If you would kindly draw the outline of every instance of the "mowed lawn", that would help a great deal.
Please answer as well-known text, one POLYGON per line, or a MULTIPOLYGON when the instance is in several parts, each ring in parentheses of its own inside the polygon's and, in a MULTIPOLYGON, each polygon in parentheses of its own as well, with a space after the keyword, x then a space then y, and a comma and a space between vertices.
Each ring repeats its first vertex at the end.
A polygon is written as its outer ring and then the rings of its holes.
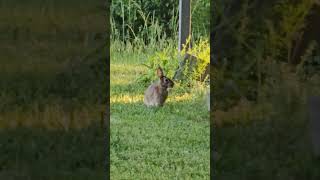
POLYGON ((111 179, 209 179, 209 153, 210 149, 209 142, 210 137, 209 126, 209 114, 202 95, 203 89, 192 90, 189 93, 178 85, 173 88, 164 107, 160 108, 147 108, 143 103, 143 94, 148 85, 141 85, 136 82, 136 78, 142 73, 147 71, 147 68, 141 65, 148 58, 146 54, 112 53, 111 58, 111 90, 110 94, 111 110, 111 146, 110 150, 111 162, 111 179))

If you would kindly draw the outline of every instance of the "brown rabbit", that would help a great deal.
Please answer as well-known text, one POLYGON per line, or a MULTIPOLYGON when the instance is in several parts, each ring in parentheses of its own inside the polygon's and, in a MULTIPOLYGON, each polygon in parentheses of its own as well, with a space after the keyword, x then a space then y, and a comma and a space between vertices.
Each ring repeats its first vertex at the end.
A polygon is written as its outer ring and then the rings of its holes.
POLYGON ((159 81, 152 84, 151 84, 145 92, 144 100, 144 104, 148 106, 163 106, 164 102, 165 102, 168 95, 168 88, 173 88, 174 84, 174 82, 170 79, 165 76, 164 77, 163 71, 160 66, 159 68, 158 66, 157 73, 158 78, 159 76, 159 81))

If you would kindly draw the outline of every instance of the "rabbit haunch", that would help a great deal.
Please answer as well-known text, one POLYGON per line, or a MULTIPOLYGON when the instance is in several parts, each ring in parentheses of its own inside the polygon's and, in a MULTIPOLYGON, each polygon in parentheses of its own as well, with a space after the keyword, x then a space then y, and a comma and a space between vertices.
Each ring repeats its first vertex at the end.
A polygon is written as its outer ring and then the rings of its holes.
POLYGON ((148 106, 162 106, 165 102, 167 98, 168 94, 168 88, 172 88, 174 86, 174 82, 170 79, 165 76, 164 75, 162 70, 160 66, 157 70, 157 76, 159 77, 159 81, 150 85, 145 92, 144 99, 144 104, 148 106))

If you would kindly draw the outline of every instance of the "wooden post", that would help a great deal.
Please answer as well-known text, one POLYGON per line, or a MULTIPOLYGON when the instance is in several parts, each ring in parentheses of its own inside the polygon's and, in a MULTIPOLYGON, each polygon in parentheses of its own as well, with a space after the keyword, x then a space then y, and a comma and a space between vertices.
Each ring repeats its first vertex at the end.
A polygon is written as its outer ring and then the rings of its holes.
POLYGON ((320 96, 313 96, 308 98, 308 109, 310 122, 311 140, 313 146, 313 150, 315 157, 319 158, 320 156, 320 96))
MULTIPOLYGON (((191 0, 179 0, 179 34, 178 51, 181 52, 189 37, 191 38, 192 35, 191 30, 191 0)), ((180 80, 184 77, 183 73, 182 73, 186 65, 189 69, 189 72, 191 72, 197 62, 197 57, 194 56, 186 53, 187 54, 180 54, 183 58, 181 62, 180 61, 179 66, 176 71, 173 78, 175 80, 180 80)), ((209 66, 208 64, 205 71, 199 80, 202 81, 204 80, 207 74, 209 74, 209 66)), ((191 39, 188 44, 187 49, 191 48, 192 44, 191 39)))
MULTIPOLYGON (((183 49, 184 44, 185 45, 187 40, 190 35, 191 37, 191 0, 179 0, 179 29, 178 50, 180 53, 183 49)), ((186 60, 189 59, 189 55, 187 54, 180 54, 183 58, 183 59, 179 64, 179 66, 176 71, 173 78, 174 80, 178 80, 182 78, 182 72, 184 67, 186 63, 186 60)), ((189 49, 190 47, 190 42, 188 47, 189 49)))
POLYGON ((186 43, 188 37, 191 36, 191 0, 179 0, 179 41, 178 48, 179 52, 183 49, 183 45, 186 43))

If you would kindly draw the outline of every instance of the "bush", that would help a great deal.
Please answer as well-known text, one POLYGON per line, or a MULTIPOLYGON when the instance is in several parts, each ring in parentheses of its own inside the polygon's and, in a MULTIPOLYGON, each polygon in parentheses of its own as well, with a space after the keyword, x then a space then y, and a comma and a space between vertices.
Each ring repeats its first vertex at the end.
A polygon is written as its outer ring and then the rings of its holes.
POLYGON ((178 52, 173 46, 174 45, 170 45, 166 47, 162 50, 163 51, 157 52, 153 55, 147 60, 146 64, 142 64, 148 69, 147 73, 143 74, 136 79, 140 83, 138 84, 143 84, 145 85, 150 83, 155 77, 155 73, 158 66, 161 66, 164 72, 167 77, 172 78, 179 63, 178 52))
MULTIPOLYGON (((163 68, 167 76, 171 78, 174 77, 180 62, 182 61, 182 58, 174 45, 170 45, 172 46, 168 46, 161 51, 156 53, 150 57, 145 65, 148 69, 147 73, 142 75, 138 77, 137 81, 140 83, 147 83, 151 81, 155 76, 156 67, 160 66, 163 68)), ((203 73, 210 62, 210 46, 208 40, 204 39, 200 39, 199 41, 194 44, 193 48, 188 50, 189 51, 184 50, 180 53, 183 54, 187 53, 192 55, 197 58, 194 66, 192 67, 185 66, 183 70, 183 76, 187 78, 185 78, 180 80, 180 83, 183 85, 189 86, 193 84, 193 82, 198 81, 200 77, 203 73), (191 67, 193 69, 187 69, 191 67)), ((209 75, 207 78, 209 79, 209 75)))

